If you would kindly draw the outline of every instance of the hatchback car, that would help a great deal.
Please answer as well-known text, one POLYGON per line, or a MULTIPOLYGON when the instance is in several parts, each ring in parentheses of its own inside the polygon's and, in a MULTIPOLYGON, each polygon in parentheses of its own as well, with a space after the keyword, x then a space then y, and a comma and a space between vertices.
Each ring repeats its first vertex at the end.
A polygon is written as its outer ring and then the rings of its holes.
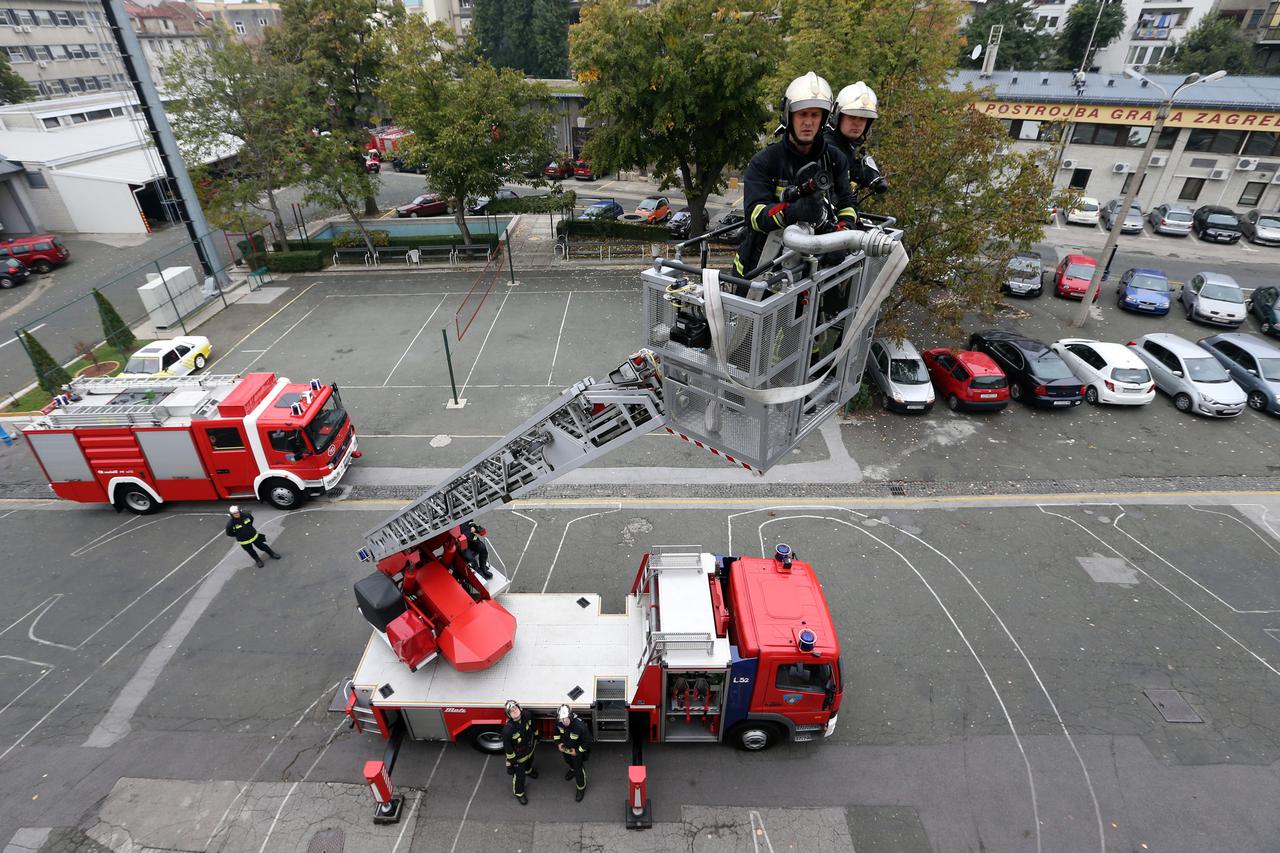
POLYGON ((54 268, 69 262, 70 252, 57 236, 49 234, 33 236, 19 237, 0 240, 0 259, 12 257, 21 262, 29 269, 42 274, 48 273, 54 268))
POLYGON ((0 263, 0 289, 8 289, 27 281, 30 276, 30 270, 21 262, 13 258, 5 258, 0 263))
POLYGON ((1256 244, 1272 246, 1280 245, 1280 213, 1264 211, 1255 208, 1244 214, 1240 219, 1240 227, 1243 237, 1256 244))
MULTIPOLYGON (((1069 254, 1059 263, 1055 276, 1055 295, 1063 298, 1083 300, 1091 283, 1097 265, 1095 260, 1085 255, 1069 254)), ((1099 298, 1101 287, 1094 295, 1094 302, 1099 298)))
POLYGON ((1242 411, 1246 403, 1246 395, 1214 357, 1192 342, 1170 333, 1150 333, 1126 344, 1146 363, 1159 390, 1170 396, 1178 410, 1213 417, 1234 417, 1242 411))
POLYGON ((1246 315, 1245 301, 1241 289, 1232 277, 1223 273, 1201 272, 1193 276, 1181 289, 1179 298, 1185 308, 1187 320, 1238 327, 1244 322, 1246 315))
POLYGON ((1043 266, 1041 256, 1033 253, 1019 253, 1008 262, 1002 291, 1012 295, 1039 297, 1043 291, 1043 266))
POLYGON ((884 408, 895 411, 925 413, 932 409, 935 397, 927 369, 918 351, 909 341, 896 341, 891 338, 875 338, 870 347, 867 365, 867 374, 880 392, 884 408))
POLYGON ((121 375, 148 376, 183 376, 204 368, 211 351, 211 344, 208 338, 203 336, 184 336, 166 340, 154 341, 138 350, 130 357, 121 375))
POLYGON ((617 220, 625 211, 615 199, 601 199, 594 202, 585 209, 579 218, 589 220, 617 220))
POLYGON ((1148 218, 1154 232, 1160 234, 1185 237, 1191 232, 1193 217, 1193 212, 1190 208, 1180 204, 1173 203, 1159 205, 1152 209, 1148 218))
POLYGON ((561 180, 573 174, 574 166, 573 161, 564 161, 554 160, 547 163, 543 169, 543 177, 555 180, 561 180))
POLYGON ((1100 205, 1095 198, 1083 197, 1078 200, 1074 206, 1069 208, 1066 213, 1066 221, 1070 224, 1097 225, 1099 221, 1100 205))
POLYGON ((1118 307, 1131 312, 1161 315, 1167 314, 1171 305, 1171 287, 1165 272, 1148 268, 1135 268, 1124 271, 1117 286, 1118 307))
POLYGON ((944 399, 951 411, 970 410, 1000 410, 1007 406, 1010 398, 1007 378, 994 361, 988 356, 982 353, 946 348, 934 348, 925 351, 922 356, 937 395, 944 399))
POLYGON ((501 188, 495 192, 493 196, 482 196, 472 201, 467 210, 468 214, 475 215, 485 215, 488 211, 490 202, 497 200, 508 200, 515 199, 519 197, 515 191, 509 189, 501 188))
POLYGON ((591 166, 590 162, 585 159, 579 159, 573 165, 573 177, 577 180, 595 181, 596 175, 591 166))
POLYGON ((1149 370, 1139 357, 1122 344, 1085 339, 1068 338, 1057 341, 1051 347, 1086 386, 1085 398, 1090 404, 1145 405, 1154 399, 1155 387, 1149 370))
POLYGON ((1280 348, 1269 342, 1242 333, 1223 333, 1202 339, 1197 343, 1214 355, 1247 396, 1247 403, 1251 409, 1280 415, 1280 348))
POLYGON ((732 208, 724 213, 712 224, 711 229, 728 228, 725 232, 719 234, 713 239, 721 242, 732 243, 740 242, 744 235, 746 229, 745 216, 740 208, 732 208))
POLYGON ((1258 319, 1261 331, 1266 334, 1280 335, 1280 288, 1269 286, 1255 289, 1252 294, 1248 306, 1249 311, 1258 319))
POLYGON ((648 196, 641 201, 635 210, 635 214, 648 224, 660 224, 665 222, 672 216, 669 200, 662 196, 648 196))
POLYGON ((1104 227, 1110 231, 1119 221, 1121 233, 1142 233, 1144 226, 1144 219, 1140 204, 1136 202, 1132 203, 1127 213, 1121 216, 1121 209, 1124 199, 1113 199, 1104 206, 1100 215, 1104 227))
POLYGON ((1193 216, 1192 229, 1201 240, 1233 244, 1239 241, 1241 234, 1239 218, 1230 208, 1213 205, 1206 205, 1197 209, 1193 216))
POLYGON ((399 218, 416 218, 424 216, 448 214, 448 205, 447 201, 434 194, 424 194, 417 197, 407 204, 397 207, 395 212, 399 218))
POLYGON ((1084 398, 1087 389, 1075 376, 1062 358, 1045 344, 1017 333, 1001 330, 987 330, 970 335, 969 348, 990 355, 1009 380, 1011 398, 1028 404, 1049 408, 1078 406, 1084 398))
POLYGON ((683 240, 688 239, 691 222, 691 211, 687 206, 681 208, 673 214, 671 218, 668 222, 668 229, 671 236, 678 240, 683 240))

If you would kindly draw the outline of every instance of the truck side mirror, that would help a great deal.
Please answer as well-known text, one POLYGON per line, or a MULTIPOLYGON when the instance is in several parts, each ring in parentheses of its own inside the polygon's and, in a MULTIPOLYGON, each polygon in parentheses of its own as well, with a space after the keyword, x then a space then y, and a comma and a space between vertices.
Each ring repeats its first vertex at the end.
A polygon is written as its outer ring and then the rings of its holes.
POLYGON ((834 679, 828 679, 825 686, 824 693, 824 698, 822 710, 828 710, 833 706, 836 690, 836 685, 834 679))

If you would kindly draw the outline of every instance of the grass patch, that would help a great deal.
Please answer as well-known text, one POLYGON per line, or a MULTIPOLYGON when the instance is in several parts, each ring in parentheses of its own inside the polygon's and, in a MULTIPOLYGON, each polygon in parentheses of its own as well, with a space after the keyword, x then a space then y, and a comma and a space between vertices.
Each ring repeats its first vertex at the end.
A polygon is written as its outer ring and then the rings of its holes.
MULTIPOLYGON (((38 386, 17 398, 17 402, 5 407, 2 411, 8 413, 37 412, 50 402, 51 396, 38 386)), ((118 375, 126 364, 130 354, 152 342, 151 340, 138 340, 133 349, 123 352, 108 344, 104 343, 95 348, 94 354, 98 362, 114 361, 119 366, 107 375, 118 375)), ((93 364, 93 360, 81 357, 64 366, 67 372, 74 377, 77 372, 93 364)))

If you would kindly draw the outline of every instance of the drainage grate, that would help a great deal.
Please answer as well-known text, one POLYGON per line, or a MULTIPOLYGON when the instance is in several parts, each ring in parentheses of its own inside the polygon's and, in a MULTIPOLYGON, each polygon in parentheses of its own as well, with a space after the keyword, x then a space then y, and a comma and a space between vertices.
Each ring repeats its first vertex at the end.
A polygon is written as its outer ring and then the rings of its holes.
POLYGON ((580 607, 585 609, 590 605, 590 601, 584 597, 581 597, 575 601, 580 607))
POLYGON ((344 853, 345 837, 342 829, 335 828, 322 830, 315 834, 308 845, 308 853, 344 853))
POLYGON ((1179 691, 1172 689, 1147 689, 1143 692, 1160 712, 1167 722, 1180 723, 1203 723, 1202 719, 1182 696, 1179 691))
POLYGON ((907 496, 907 491, 904 485, 898 484, 891 484, 889 487, 890 494, 894 496, 907 496))

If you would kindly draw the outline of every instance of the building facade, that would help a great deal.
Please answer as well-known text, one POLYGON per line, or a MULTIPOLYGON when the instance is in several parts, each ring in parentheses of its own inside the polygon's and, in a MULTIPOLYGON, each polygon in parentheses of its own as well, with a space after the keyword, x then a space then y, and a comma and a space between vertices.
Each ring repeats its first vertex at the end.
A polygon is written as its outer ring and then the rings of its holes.
MULTIPOLYGON (((1155 0, 1124 0, 1126 19, 1124 30, 1116 41, 1094 54, 1092 66, 1105 73, 1120 73, 1125 66, 1145 67, 1159 61, 1186 32, 1208 14, 1213 13, 1218 0, 1174 0, 1170 2, 1155 0)), ((1032 0, 1039 29, 1056 34, 1064 28, 1070 10, 1079 0, 1032 0)))
POLYGON ((169 0, 152 5, 141 5, 126 1, 125 6, 132 27, 141 45, 152 77, 163 96, 166 90, 164 68, 170 63, 200 54, 205 48, 205 33, 210 21, 192 4, 169 0))
POLYGON ((1275 0, 1219 0, 1218 13, 1237 21, 1247 36, 1255 41, 1257 45, 1255 60, 1263 70, 1280 69, 1280 3, 1275 0))
POLYGON ((255 2, 228 2, 228 0, 197 0, 195 7, 207 20, 220 22, 243 40, 253 43, 260 42, 264 36, 267 27, 279 25, 282 15, 278 5, 270 0, 259 0, 255 2))
POLYGON ((35 88, 40 98, 60 97, 82 93, 126 88, 127 82, 120 66, 114 40, 101 12, 77 0, 30 0, 21 8, 0 6, 0 49, 4 50, 14 71, 35 88))

